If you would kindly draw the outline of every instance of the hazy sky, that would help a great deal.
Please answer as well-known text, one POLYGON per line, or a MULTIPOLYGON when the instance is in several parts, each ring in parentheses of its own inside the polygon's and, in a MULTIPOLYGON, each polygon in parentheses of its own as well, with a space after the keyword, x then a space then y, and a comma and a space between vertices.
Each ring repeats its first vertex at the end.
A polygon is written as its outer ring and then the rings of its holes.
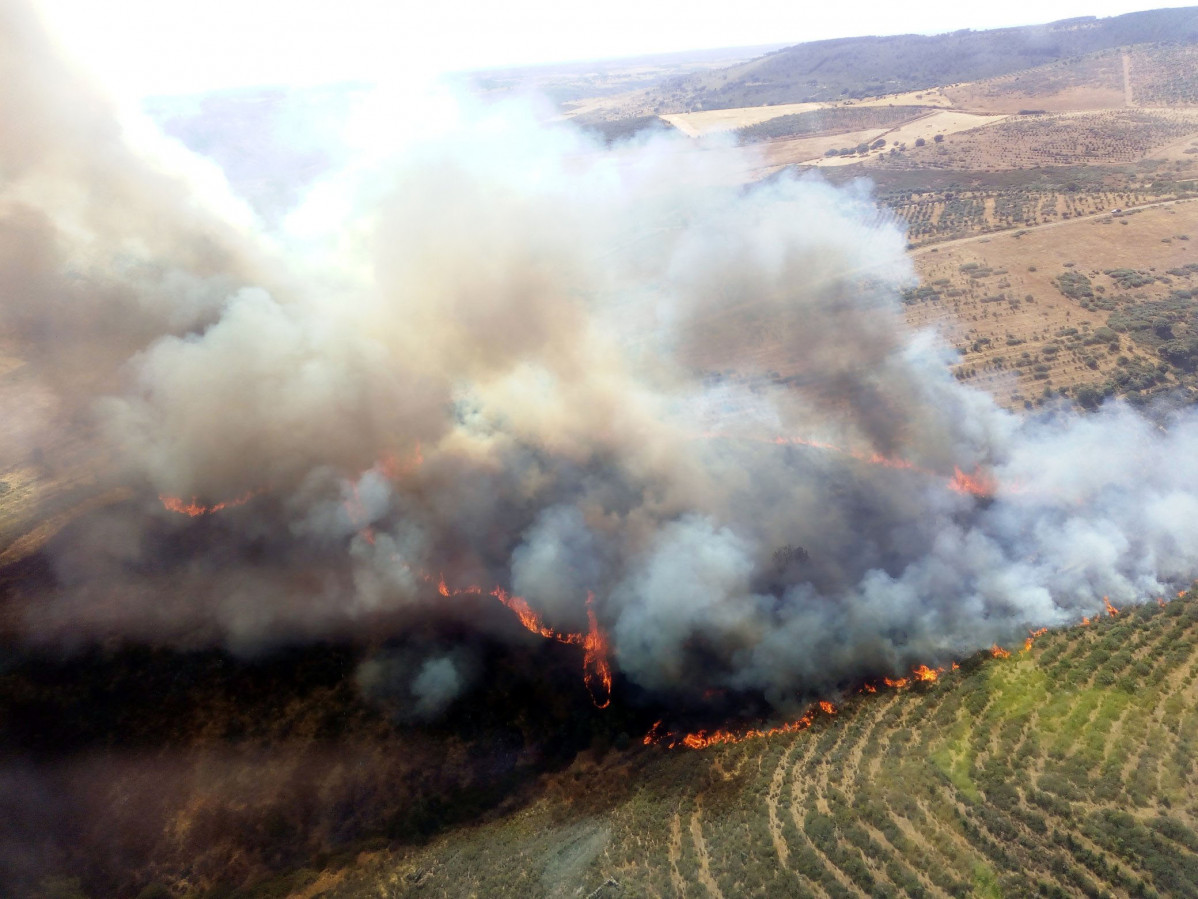
POLYGON ((858 2, 771 0, 697 3, 692 0, 604 0, 598 3, 564 3, 559 0, 445 0, 394 2, 375 0, 205 0, 201 3, 162 0, 37 0, 64 45, 107 79, 136 94, 184 92, 231 86, 378 79, 424 72, 622 56, 653 52, 803 41, 851 35, 941 31, 1038 23, 1079 15, 1112 15, 1139 9, 1188 4, 1123 0, 1016 0, 982 5, 904 0, 862 0, 858 2))

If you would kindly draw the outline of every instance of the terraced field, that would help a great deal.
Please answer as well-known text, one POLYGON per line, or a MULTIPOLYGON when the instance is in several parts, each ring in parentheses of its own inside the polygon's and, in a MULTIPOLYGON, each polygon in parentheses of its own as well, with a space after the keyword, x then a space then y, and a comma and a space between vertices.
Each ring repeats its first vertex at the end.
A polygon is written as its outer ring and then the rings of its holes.
POLYGON ((1198 895, 1198 777, 1192 763, 1198 730, 1198 594, 1161 605, 1155 603, 1035 638, 1003 658, 982 652, 933 683, 852 695, 835 714, 820 713, 807 731, 695 751, 651 746, 577 760, 571 769, 547 780, 540 797, 504 818, 451 834, 401 858, 380 856, 317 894, 328 897, 389 896, 793 896, 832 897, 1101 896, 1134 897, 1198 895))
POLYGON ((1016 116, 983 128, 977 128, 948 137, 941 144, 910 148, 904 152, 876 156, 869 164, 886 167, 977 170, 1024 169, 1040 166, 1115 164, 1127 164, 1141 160, 1154 151, 1198 131, 1198 118, 1192 110, 1149 111, 1136 109, 1042 115, 1016 116))

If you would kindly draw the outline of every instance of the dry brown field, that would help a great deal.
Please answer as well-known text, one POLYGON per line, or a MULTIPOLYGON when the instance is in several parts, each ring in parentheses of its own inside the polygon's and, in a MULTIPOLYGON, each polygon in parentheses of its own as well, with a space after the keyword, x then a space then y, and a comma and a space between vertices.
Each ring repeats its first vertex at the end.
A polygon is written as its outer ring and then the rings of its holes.
POLYGON ((1198 110, 1117 110, 1009 117, 985 129, 975 128, 950 135, 946 132, 943 142, 911 147, 900 153, 878 155, 869 164, 891 168, 920 168, 986 171, 1067 165, 1126 164, 1139 161, 1191 135, 1198 137, 1198 110))
POLYGON ((786 115, 796 114, 822 108, 826 104, 816 103, 794 103, 780 105, 737 108, 686 113, 664 114, 659 117, 690 137, 715 133, 729 131, 763 122, 786 115))
POLYGON ((1152 47, 1140 47, 1129 50, 1129 71, 1133 101, 1136 105, 1155 106, 1189 106, 1198 105, 1198 48, 1191 46, 1175 46, 1160 45, 1152 47))
POLYGON ((1121 51, 1114 50, 1054 63, 995 78, 944 88, 944 94, 954 107, 977 112, 1017 114, 1022 110, 1033 109, 1054 112, 1113 108, 1123 106, 1125 99, 1124 71, 1121 51))
MULTIPOLYGON (((1016 408, 1043 399, 1046 388, 1056 392, 1106 383, 1122 357, 1139 364, 1158 364, 1157 359, 1122 334, 1117 344, 1093 339, 1096 331, 1107 326, 1108 311, 1083 309, 1078 301, 1064 296, 1053 280, 1070 271, 1085 275, 1105 294, 1123 293, 1142 300, 1169 293, 1169 286, 1159 281, 1132 290, 1120 290, 1104 272, 1123 268, 1156 275, 1198 261, 1198 201, 1187 200, 1117 215, 1104 215, 922 248, 912 253, 921 284, 938 292, 935 298, 911 302, 905 309, 911 327, 934 328, 944 334, 962 355, 954 370, 960 379, 990 391, 1004 404, 1016 408)), ((1198 287, 1198 279, 1176 281, 1175 287, 1198 287)))

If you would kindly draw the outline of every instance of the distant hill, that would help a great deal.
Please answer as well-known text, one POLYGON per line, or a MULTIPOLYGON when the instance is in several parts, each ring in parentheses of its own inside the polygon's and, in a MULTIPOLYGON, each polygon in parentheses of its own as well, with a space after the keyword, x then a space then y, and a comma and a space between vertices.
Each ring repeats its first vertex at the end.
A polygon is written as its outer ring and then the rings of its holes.
POLYGON ((834 39, 795 45, 727 69, 668 79, 649 93, 649 105, 661 113, 868 97, 989 78, 1067 58, 1110 48, 1160 42, 1183 44, 1198 42, 1198 6, 1137 12, 1108 18, 1074 18, 1043 25, 981 31, 965 30, 932 36, 912 35, 834 39))

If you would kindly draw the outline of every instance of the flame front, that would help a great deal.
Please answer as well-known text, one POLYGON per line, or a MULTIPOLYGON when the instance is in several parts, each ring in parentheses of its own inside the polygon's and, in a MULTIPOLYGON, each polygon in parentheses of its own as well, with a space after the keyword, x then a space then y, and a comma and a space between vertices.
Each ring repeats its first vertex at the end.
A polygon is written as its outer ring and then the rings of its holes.
POLYGON ((1024 648, 1025 652, 1030 651, 1031 648, 1035 639, 1047 632, 1048 628, 1046 627, 1042 627, 1038 629, 1029 631, 1029 636, 1025 639, 1024 648))
POLYGON ((612 683, 612 676, 608 658, 609 647, 606 633, 599 628, 593 606, 594 594, 588 591, 587 600, 588 632, 583 640, 584 656, 584 680, 595 706, 600 709, 607 708, 610 703, 612 683))
MULTIPOLYGON (((547 639, 551 639, 565 644, 582 646, 584 652, 583 665, 585 683, 595 706, 600 709, 607 708, 611 700, 612 674, 608 659, 609 643, 607 635, 599 626, 593 606, 594 594, 588 591, 587 600, 588 631, 584 634, 555 631, 546 625, 541 618, 522 597, 511 595, 497 586, 490 594, 515 613, 524 628, 547 639)), ((445 596, 456 595, 450 593, 442 577, 437 589, 445 596)), ((462 592, 479 592, 477 587, 471 587, 462 592)))
POLYGON ((958 467, 954 467, 954 477, 949 483, 950 488, 959 493, 965 493, 984 498, 992 497, 997 489, 997 484, 993 477, 979 468, 975 468, 973 474, 967 474, 958 467))
POLYGON ((913 676, 917 681, 924 682, 936 682, 943 669, 932 669, 925 665, 918 665, 913 672, 913 676))
POLYGON ((991 654, 994 658, 1007 658, 1012 654, 1007 650, 1003 649, 996 644, 994 644, 990 650, 991 654))
POLYGON ((204 505, 198 502, 196 496, 192 497, 189 503, 181 498, 159 493, 159 499, 166 510, 194 517, 209 515, 230 508, 242 506, 264 491, 262 487, 250 491, 234 499, 221 502, 211 505, 204 505))
POLYGON ((1109 597, 1105 596, 1104 595, 1103 600, 1106 612, 1109 616, 1113 617, 1119 615, 1119 609, 1113 606, 1109 600, 1109 597))

